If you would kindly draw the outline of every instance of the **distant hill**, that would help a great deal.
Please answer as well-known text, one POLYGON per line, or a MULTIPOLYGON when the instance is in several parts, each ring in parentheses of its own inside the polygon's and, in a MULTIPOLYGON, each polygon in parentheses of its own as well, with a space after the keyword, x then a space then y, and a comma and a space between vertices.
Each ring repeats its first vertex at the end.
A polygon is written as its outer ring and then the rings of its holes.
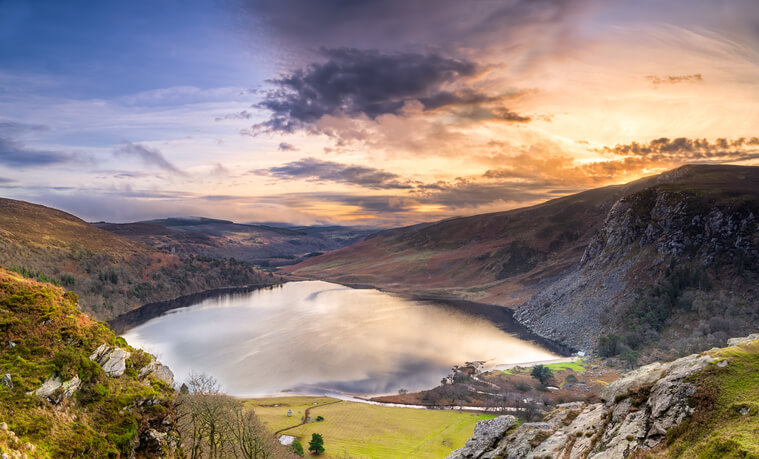
POLYGON ((172 299, 180 296, 218 288, 275 282, 274 278, 243 263, 227 260, 171 254, 100 229, 72 215, 59 210, 16 200, 0 199, 0 266, 14 270, 26 276, 60 285, 77 293, 82 310, 102 320, 107 320, 144 304, 172 299))
POLYGON ((327 226, 298 226, 278 227, 262 224, 242 224, 229 221, 199 217, 181 217, 122 224, 101 222, 93 224, 102 229, 135 241, 143 243, 168 252, 183 255, 197 255, 218 258, 233 258, 263 267, 273 267, 294 264, 308 257, 347 246, 375 232, 374 229, 359 227, 327 226))
POLYGON ((728 336, 739 335, 759 327, 759 295, 756 290, 759 265, 759 168, 734 166, 688 166, 623 185, 600 188, 516 210, 441 221, 384 231, 353 245, 286 268, 291 274, 350 284, 366 284, 416 296, 460 298, 518 308, 515 316, 538 334, 578 349, 597 350, 603 336, 606 354, 651 359, 666 358, 724 343, 728 336), (679 328, 678 320, 684 321, 685 329, 679 328))

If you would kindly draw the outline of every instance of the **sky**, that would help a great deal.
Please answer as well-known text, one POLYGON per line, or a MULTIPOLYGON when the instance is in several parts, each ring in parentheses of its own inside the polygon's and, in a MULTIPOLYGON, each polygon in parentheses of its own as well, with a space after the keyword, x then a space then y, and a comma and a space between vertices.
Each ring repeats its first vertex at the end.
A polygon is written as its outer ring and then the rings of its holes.
POLYGON ((522 207, 586 189, 626 182, 690 163, 759 164, 759 4, 754 0, 417 0, 162 0, 125 2, 0 0, 0 196, 54 206, 90 221, 124 222, 171 216, 206 216, 237 221, 394 226, 522 207))

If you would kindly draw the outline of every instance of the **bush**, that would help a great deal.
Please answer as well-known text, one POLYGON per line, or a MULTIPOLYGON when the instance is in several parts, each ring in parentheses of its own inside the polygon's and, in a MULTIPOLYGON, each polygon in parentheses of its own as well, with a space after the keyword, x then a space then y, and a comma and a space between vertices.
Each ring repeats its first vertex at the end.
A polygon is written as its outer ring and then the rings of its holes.
POLYGON ((545 386, 553 377, 553 372, 549 367, 542 365, 537 365, 533 367, 531 372, 531 376, 536 379, 540 381, 541 384, 545 386))
POLYGON ((303 457, 304 455, 304 449, 300 441, 296 439, 292 444, 292 448, 293 452, 299 456, 303 457))

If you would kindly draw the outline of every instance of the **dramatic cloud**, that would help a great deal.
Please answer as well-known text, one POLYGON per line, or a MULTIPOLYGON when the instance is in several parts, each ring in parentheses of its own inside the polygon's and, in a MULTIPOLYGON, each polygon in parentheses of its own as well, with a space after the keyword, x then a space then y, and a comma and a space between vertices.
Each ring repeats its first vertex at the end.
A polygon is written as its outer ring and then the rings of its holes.
MULTIPOLYGON (((387 54, 372 50, 344 49, 321 50, 326 62, 317 63, 270 82, 276 85, 276 89, 269 91, 256 107, 271 111, 270 119, 252 127, 254 132, 291 132, 308 127, 325 116, 365 116, 371 119, 387 114, 399 114, 406 104, 413 101, 421 103, 424 110, 436 110, 446 107, 496 103, 502 100, 504 96, 491 96, 466 86, 466 80, 477 75, 482 70, 472 61, 454 59, 435 54, 397 53, 387 54)), ((504 108, 495 108, 490 117, 510 121, 528 121, 526 117, 521 117, 504 108)))
POLYGON ((281 151, 299 151, 299 149, 295 146, 289 143, 285 142, 281 142, 278 146, 278 150, 281 151))
POLYGON ((402 181, 399 175, 378 169, 354 165, 347 165, 329 161, 324 161, 313 158, 306 158, 301 160, 291 162, 281 166, 253 172, 279 178, 290 179, 300 179, 348 184, 373 189, 410 189, 411 185, 402 181))
POLYGON ((167 160, 159 150, 149 148, 139 144, 129 142, 118 146, 113 152, 114 157, 136 157, 142 160, 147 165, 155 166, 161 169, 174 174, 183 175, 184 173, 178 168, 167 160))
POLYGON ((673 76, 668 76, 662 77, 651 75, 645 77, 655 85, 666 84, 676 84, 686 82, 698 82, 703 81, 702 74, 693 74, 689 75, 673 76))
POLYGON ((673 139, 662 137, 646 143, 633 142, 629 144, 619 145, 612 147, 604 147, 600 152, 607 154, 623 156, 637 156, 654 160, 671 159, 683 161, 706 160, 713 160, 717 159, 735 161, 755 157, 759 150, 759 138, 755 137, 747 138, 728 139, 720 138, 712 142, 706 139, 677 138, 673 139))

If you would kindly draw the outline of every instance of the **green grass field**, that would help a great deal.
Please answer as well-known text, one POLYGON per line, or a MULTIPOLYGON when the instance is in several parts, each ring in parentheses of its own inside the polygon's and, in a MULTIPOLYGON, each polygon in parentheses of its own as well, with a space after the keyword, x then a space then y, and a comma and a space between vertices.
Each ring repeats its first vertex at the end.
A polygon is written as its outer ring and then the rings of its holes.
POLYGON ((759 340, 736 347, 729 347, 710 352, 709 354, 720 359, 727 360, 727 366, 720 368, 714 363, 703 373, 693 379, 701 388, 694 396, 697 402, 696 415, 668 433, 669 453, 671 457, 726 458, 759 458, 759 364, 759 340))
POLYGON ((253 407, 259 417, 272 432, 287 426, 299 423, 307 408, 312 407, 310 414, 313 419, 320 415, 326 419, 321 422, 315 422, 289 430, 283 433, 298 437, 306 449, 312 433, 320 433, 324 437, 326 453, 320 457, 380 458, 445 458, 451 451, 462 447, 471 436, 477 421, 495 416, 449 411, 427 410, 376 406, 362 403, 341 401, 330 405, 320 406, 336 400, 323 397, 280 397, 248 400, 246 404, 253 407), (288 418, 285 413, 292 408, 293 416, 288 418), (274 403, 282 406, 273 407, 274 403))

